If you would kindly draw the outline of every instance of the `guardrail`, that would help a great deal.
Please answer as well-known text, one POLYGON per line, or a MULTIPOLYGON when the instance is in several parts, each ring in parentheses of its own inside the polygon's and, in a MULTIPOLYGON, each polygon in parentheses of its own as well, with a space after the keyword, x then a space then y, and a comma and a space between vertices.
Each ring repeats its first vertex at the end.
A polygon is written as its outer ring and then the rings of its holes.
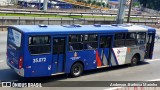
POLYGON ((1 31, 7 30, 5 29, 9 26, 7 25, 0 25, 1 30, 0 31, 3 30, 1 31))

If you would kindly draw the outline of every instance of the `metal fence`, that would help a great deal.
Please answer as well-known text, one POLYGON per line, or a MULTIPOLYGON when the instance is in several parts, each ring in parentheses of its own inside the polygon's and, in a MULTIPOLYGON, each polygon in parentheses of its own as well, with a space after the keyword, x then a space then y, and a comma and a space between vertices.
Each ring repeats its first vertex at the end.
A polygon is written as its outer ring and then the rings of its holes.
POLYGON ((155 10, 147 8, 143 8, 144 11, 151 14, 151 15, 155 15, 159 16, 160 15, 160 11, 155 10))
MULTIPOLYGON (((61 25, 68 24, 66 25, 77 24, 85 25, 100 24, 114 24, 116 20, 116 17, 110 18, 105 17, 103 18, 94 18, 94 15, 93 18, 50 18, 34 17, 0 17, 0 26, 1 30, 3 30, 9 25, 37 25, 41 24, 50 25, 61 25)), ((152 19, 154 18, 147 19, 139 18, 137 19, 131 19, 130 23, 137 24, 147 25, 159 28, 160 26, 158 22, 158 18, 156 18, 152 19)), ((126 18, 124 21, 125 24, 126 20, 126 18)))

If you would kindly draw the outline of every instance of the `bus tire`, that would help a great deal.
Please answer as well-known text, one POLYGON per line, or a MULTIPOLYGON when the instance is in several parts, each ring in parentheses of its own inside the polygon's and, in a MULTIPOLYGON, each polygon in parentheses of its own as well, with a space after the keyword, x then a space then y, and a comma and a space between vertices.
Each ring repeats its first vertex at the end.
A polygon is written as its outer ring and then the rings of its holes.
POLYGON ((72 65, 70 73, 71 75, 71 77, 79 77, 83 72, 83 65, 80 63, 76 63, 72 65))
POLYGON ((131 60, 131 66, 136 66, 138 63, 139 59, 137 55, 134 55, 131 60))

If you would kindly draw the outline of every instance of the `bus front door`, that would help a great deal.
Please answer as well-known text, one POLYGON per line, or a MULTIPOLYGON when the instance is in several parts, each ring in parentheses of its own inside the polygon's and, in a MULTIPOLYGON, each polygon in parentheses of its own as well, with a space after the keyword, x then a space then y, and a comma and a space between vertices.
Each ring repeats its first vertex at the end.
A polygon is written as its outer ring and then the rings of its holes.
POLYGON ((152 59, 153 49, 154 45, 155 33, 148 33, 147 41, 146 44, 147 42, 146 46, 145 59, 152 59))
POLYGON ((111 56, 112 40, 112 36, 100 36, 100 47, 99 51, 102 62, 102 66, 109 66, 111 62, 110 60, 111 56))
POLYGON ((53 58, 52 61, 53 59, 52 64, 52 74, 64 72, 64 67, 65 53, 65 48, 66 44, 65 46, 66 39, 65 38, 61 38, 57 37, 59 38, 53 38, 53 45, 52 50, 53 54, 53 58))

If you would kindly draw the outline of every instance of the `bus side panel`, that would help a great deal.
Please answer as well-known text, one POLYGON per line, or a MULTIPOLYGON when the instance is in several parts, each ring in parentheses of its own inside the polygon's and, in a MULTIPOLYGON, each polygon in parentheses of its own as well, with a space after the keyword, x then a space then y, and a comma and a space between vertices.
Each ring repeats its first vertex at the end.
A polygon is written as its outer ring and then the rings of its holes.
POLYGON ((75 62, 79 61, 83 62, 84 66, 84 70, 88 70, 97 68, 96 59, 96 50, 83 50, 85 51, 81 51, 67 52, 66 55, 65 72, 68 73, 70 73, 70 70, 72 66, 75 62))
POLYGON ((126 58, 125 60, 127 53, 127 47, 115 47, 117 48, 113 48, 112 51, 113 53, 111 57, 111 62, 112 66, 121 65, 125 64, 125 62, 126 58))
POLYGON ((131 47, 133 46, 127 47, 127 53, 126 57, 125 61, 126 59, 125 64, 127 64, 131 63, 132 57, 137 54, 140 55, 140 59, 139 57, 140 61, 144 61, 145 47, 145 45, 139 45, 141 46, 137 46, 131 47))
POLYGON ((109 48, 99 48, 96 52, 97 56, 96 54, 97 59, 96 57, 97 67, 99 67, 104 66, 109 67, 109 63, 107 62, 109 62, 108 58, 109 60, 109 55, 110 51, 109 48))
POLYGON ((123 47, 113 48, 113 55, 111 55, 111 65, 113 66, 126 64, 131 63, 131 61, 132 57, 136 54, 139 54, 140 56, 140 61, 143 61, 144 59, 145 49, 145 45, 140 45, 142 46, 137 46, 123 47))
POLYGON ((31 68, 25 68, 28 67, 26 66, 31 67, 32 63, 31 59, 30 61, 28 57, 29 56, 31 55, 29 54, 28 53, 28 41, 27 34, 24 34, 24 40, 22 41, 27 41, 22 43, 24 43, 23 50, 24 54, 23 57, 23 61, 24 73, 24 77, 31 77, 31 68), (26 52, 25 53, 25 51, 26 51, 26 52))
POLYGON ((112 47, 111 53, 110 66, 117 66, 118 64, 117 58, 113 49, 112 47))
POLYGON ((46 76, 51 76, 51 66, 52 60, 51 55, 40 55, 36 56, 28 56, 25 60, 27 63, 25 64, 26 70, 25 68, 26 72, 25 73, 26 77, 31 77, 29 76, 33 77, 46 76), (30 63, 27 62, 29 61, 30 63))
POLYGON ((58 72, 63 72, 63 64, 64 60, 62 59, 64 59, 64 55, 60 55, 59 57, 60 57, 58 65, 58 72))
POLYGON ((52 59, 52 55, 50 54, 45 54, 35 55, 31 55, 30 51, 29 53, 28 42, 28 37, 26 34, 25 41, 26 41, 24 45, 24 53, 25 51, 24 58, 24 66, 23 64, 24 68, 24 70, 25 76, 23 77, 34 77, 47 76, 51 76, 51 69, 52 59))

